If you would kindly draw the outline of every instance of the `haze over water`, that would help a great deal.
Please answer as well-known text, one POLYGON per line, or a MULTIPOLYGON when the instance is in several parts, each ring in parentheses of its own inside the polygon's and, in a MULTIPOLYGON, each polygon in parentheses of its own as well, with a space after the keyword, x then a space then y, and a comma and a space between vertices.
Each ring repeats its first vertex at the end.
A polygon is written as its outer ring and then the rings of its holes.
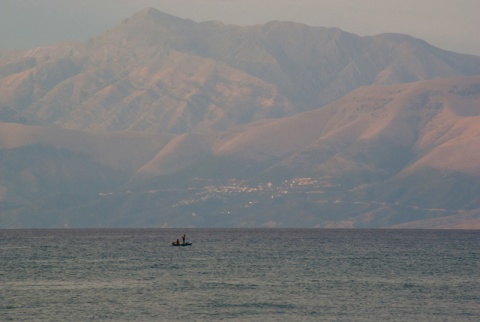
POLYGON ((41 320, 189 321, 213 321, 217 320, 244 321, 478 321, 480 317, 480 272, 480 231, 365 230, 221 229, 172 229, 138 230, 123 229, 119 230, 0 230, 2 294, 0 320, 26 321, 41 320), (171 247, 170 242, 185 233, 193 245, 189 247, 171 247))

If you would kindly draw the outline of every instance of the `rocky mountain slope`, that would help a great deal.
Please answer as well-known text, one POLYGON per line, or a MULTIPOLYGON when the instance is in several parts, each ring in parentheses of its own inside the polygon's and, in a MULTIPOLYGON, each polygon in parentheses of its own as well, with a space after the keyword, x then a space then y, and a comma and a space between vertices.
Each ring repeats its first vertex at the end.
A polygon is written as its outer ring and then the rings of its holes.
POLYGON ((72 129, 107 131, 127 130, 158 133, 184 133, 192 131, 226 130, 232 126, 244 124, 261 119, 287 116, 302 111, 314 109, 338 99, 359 86, 398 83, 452 76, 480 74, 480 58, 448 52, 406 35, 388 34, 371 37, 361 37, 333 28, 321 28, 286 22, 272 22, 264 25, 241 27, 212 22, 199 23, 170 16, 153 9, 145 9, 116 27, 85 43, 69 43, 0 55, 0 107, 2 120, 28 120, 32 123, 51 125, 72 129))

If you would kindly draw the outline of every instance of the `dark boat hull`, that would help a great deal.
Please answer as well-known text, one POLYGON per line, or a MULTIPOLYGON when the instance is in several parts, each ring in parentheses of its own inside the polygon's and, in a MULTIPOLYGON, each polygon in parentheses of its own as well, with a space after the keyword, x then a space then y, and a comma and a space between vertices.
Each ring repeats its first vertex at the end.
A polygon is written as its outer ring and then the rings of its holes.
POLYGON ((191 242, 181 243, 178 244, 174 242, 172 242, 172 246, 191 246, 192 244, 191 242))

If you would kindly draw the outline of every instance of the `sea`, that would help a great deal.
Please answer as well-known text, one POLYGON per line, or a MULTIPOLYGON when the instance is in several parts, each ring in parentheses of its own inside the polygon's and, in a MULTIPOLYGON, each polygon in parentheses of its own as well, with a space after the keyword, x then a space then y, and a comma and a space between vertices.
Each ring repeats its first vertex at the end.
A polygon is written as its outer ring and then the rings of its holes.
POLYGON ((56 230, 0 230, 0 321, 480 321, 480 231, 470 230, 290 229, 60 229, 56 230), (172 247, 171 242, 184 235, 193 245, 184 247, 172 247))

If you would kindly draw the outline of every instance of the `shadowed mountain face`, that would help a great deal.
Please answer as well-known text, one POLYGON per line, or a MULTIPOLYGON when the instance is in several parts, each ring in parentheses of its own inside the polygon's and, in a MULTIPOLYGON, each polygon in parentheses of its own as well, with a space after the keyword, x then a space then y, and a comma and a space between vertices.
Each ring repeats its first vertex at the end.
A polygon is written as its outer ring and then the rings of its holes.
POLYGON ((323 28, 276 21, 262 25, 242 27, 213 22, 199 23, 174 17, 152 9, 145 9, 103 34, 84 43, 68 43, 16 52, 0 52, 0 129, 0 226, 72 226, 250 226, 387 227, 425 219, 419 226, 435 227, 435 219, 449 216, 448 227, 461 227, 467 213, 470 227, 475 227, 476 210, 480 209, 480 155, 476 151, 480 143, 480 58, 448 52, 406 35, 387 34, 370 37, 361 37, 333 28, 323 28), (235 180, 228 195, 226 183, 235 180), (269 182, 268 188, 256 188, 269 182), (44 221, 31 216, 45 216, 44 221))

